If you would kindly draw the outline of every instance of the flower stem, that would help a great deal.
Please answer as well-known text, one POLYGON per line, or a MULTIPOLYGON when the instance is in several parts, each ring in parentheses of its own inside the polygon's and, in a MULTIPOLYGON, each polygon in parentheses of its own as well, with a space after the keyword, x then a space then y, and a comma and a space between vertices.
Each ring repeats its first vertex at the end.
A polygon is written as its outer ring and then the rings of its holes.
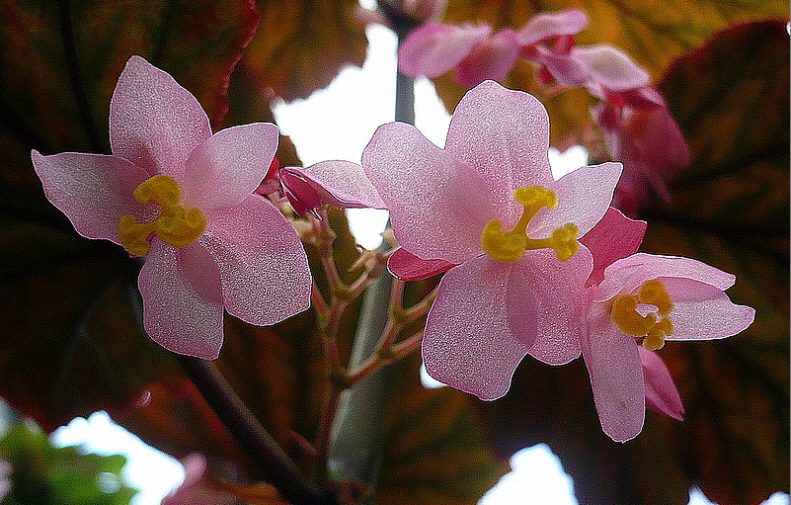
POLYGON ((274 486, 286 501, 294 505, 331 505, 337 503, 330 493, 312 486, 302 477, 294 463, 279 446, 236 394, 216 367, 210 362, 186 356, 176 355, 185 372, 229 431, 240 445, 258 465, 256 477, 261 479, 274 486))

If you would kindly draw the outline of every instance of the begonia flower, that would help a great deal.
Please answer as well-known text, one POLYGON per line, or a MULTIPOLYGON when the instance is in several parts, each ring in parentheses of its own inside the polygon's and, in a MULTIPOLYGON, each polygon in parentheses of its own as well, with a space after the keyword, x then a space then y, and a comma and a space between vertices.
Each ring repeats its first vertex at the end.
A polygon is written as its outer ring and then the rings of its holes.
POLYGON ((32 161, 48 199, 69 218, 78 233, 88 238, 109 240, 124 247, 130 255, 146 257, 137 282, 143 299, 143 325, 150 338, 174 352, 212 360, 217 357, 223 340, 223 310, 251 324, 271 325, 310 307, 311 278, 306 255, 294 230, 274 205, 253 193, 271 165, 278 142, 277 126, 267 123, 256 123, 224 129, 212 135, 208 118, 195 97, 169 75, 138 56, 132 56, 121 73, 110 103, 110 142, 113 155, 68 152, 45 156, 33 150, 32 161))
POLYGON ((363 152, 362 166, 390 211, 393 234, 405 252, 425 261, 437 260, 456 265, 445 273, 428 316, 423 343, 423 355, 428 372, 439 381, 488 400, 506 393, 516 366, 527 353, 544 362, 559 365, 580 356, 578 315, 584 299, 584 286, 593 268, 591 253, 576 240, 589 231, 607 211, 621 168, 617 162, 582 168, 554 181, 548 161, 549 133, 548 115, 540 102, 527 93, 508 90, 488 80, 467 93, 453 113, 444 150, 431 143, 413 126, 395 122, 380 126, 363 152))
POLYGON ((162 499, 161 505, 231 505, 238 502, 235 496, 228 492, 210 486, 207 481, 209 475, 208 461, 204 455, 193 451, 180 460, 185 472, 185 478, 181 485, 162 499))
POLYGON ((590 377, 595 403, 604 432, 615 441, 627 441, 638 435, 643 427, 646 403, 672 416, 681 415, 680 399, 675 400, 672 380, 653 364, 646 379, 645 362, 649 358, 640 354, 639 345, 650 351, 659 349, 668 341, 720 339, 740 333, 754 321, 754 311, 751 307, 733 304, 724 291, 735 283, 734 276, 698 261, 686 258, 637 253, 616 261, 605 269, 603 281, 588 290, 588 305, 582 342, 582 354, 590 377))
POLYGON ((471 88, 488 79, 500 82, 508 75, 520 56, 529 57, 539 45, 561 37, 568 37, 581 31, 587 24, 587 18, 582 11, 571 9, 566 11, 537 15, 517 31, 507 27, 492 34, 492 28, 485 24, 450 25, 437 22, 427 23, 410 33, 399 49, 399 67, 404 74, 414 78, 422 76, 436 78, 452 70, 456 81, 462 86, 471 88))
POLYGON ((629 95, 622 96, 621 103, 602 102, 592 111, 603 131, 607 148, 611 156, 624 164, 624 173, 616 191, 615 204, 626 213, 635 214, 652 191, 666 200, 670 198, 666 183, 673 178, 677 170, 688 165, 690 160, 688 147, 678 125, 667 109, 664 99, 653 88, 642 88, 629 95))

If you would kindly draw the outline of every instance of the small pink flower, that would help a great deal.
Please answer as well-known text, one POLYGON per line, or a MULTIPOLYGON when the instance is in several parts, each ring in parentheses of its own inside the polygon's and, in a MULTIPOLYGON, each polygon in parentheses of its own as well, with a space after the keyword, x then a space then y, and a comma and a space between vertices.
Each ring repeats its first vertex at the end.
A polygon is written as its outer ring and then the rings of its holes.
POLYGON ((182 484, 162 499, 161 505, 231 505, 238 502, 231 493, 219 490, 209 486, 206 481, 208 474, 208 463, 205 456, 201 453, 193 452, 184 457, 181 462, 185 472, 185 478, 182 484))
POLYGON ((269 201, 253 193, 271 165, 278 142, 276 126, 263 122, 229 128, 212 134, 207 116, 196 99, 170 76, 138 56, 132 56, 120 76, 110 104, 110 139, 113 155, 66 153, 44 156, 33 150, 32 161, 48 199, 70 219, 78 233, 88 238, 110 240, 124 247, 131 255, 147 257, 137 282, 143 299, 143 324, 150 337, 173 352, 209 359, 217 358, 223 339, 223 309, 249 323, 263 326, 275 323, 310 307, 311 280, 306 255, 292 226, 269 201))
POLYGON ((635 214, 643 202, 648 198, 650 189, 666 200, 670 197, 665 183, 672 179, 678 169, 689 165, 689 150, 679 127, 670 114, 661 95, 651 88, 642 88, 629 94, 622 95, 616 103, 604 102, 595 108, 593 113, 603 130, 610 155, 624 164, 624 173, 616 191, 615 204, 629 214, 635 214))
POLYGON ((548 162, 548 117, 543 105, 527 93, 508 90, 488 80, 465 94, 452 117, 444 150, 436 146, 410 125, 395 122, 380 126, 363 153, 363 168, 390 211, 393 233, 406 255, 404 265, 430 266, 415 275, 419 276, 457 264, 445 273, 427 321, 422 352, 429 374, 442 382, 485 399, 498 398, 507 392, 514 369, 527 353, 547 363, 562 364, 580 355, 578 317, 584 298, 584 285, 594 266, 589 251, 577 241, 600 220, 608 208, 621 168, 617 163, 582 168, 554 181, 548 162))
POLYGON ((755 311, 751 307, 733 304, 724 292, 736 281, 734 276, 692 259, 638 253, 616 261, 605 269, 603 280, 587 292, 586 330, 582 339, 582 354, 588 369, 596 406, 604 432, 615 441, 627 441, 638 435, 642 429, 646 404, 673 417, 679 417, 683 410, 668 374, 639 349, 641 345, 649 351, 661 348, 665 341, 718 339, 732 336, 746 329, 753 321, 755 311))

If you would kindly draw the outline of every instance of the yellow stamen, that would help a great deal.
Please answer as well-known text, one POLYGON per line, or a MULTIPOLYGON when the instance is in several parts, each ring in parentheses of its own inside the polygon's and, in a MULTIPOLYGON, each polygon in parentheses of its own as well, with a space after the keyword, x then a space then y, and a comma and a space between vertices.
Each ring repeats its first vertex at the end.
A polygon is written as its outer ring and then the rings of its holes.
POLYGON ((621 331, 629 335, 637 337, 643 337, 642 346, 649 350, 657 350, 663 347, 665 338, 673 333, 673 327, 671 319, 667 317, 663 317, 657 321, 655 313, 649 313, 643 316, 636 311, 639 304, 649 304, 657 307, 656 315, 667 316, 673 308, 673 303, 662 281, 655 279, 644 282, 641 286, 637 295, 621 295, 614 300, 611 313, 611 317, 621 331))
POLYGON ((149 253, 150 245, 148 238, 154 232, 160 240, 176 247, 186 247, 199 238, 205 230, 206 224, 205 216, 199 209, 187 208, 180 204, 181 192, 178 183, 172 178, 162 175, 155 175, 142 183, 134 190, 135 199, 142 203, 153 201, 160 205, 162 212, 156 219, 150 222, 139 224, 132 215, 125 215, 120 218, 118 227, 121 243, 130 254, 144 256, 149 253))
POLYGON ((541 186, 518 187, 513 193, 514 200, 524 207, 522 215, 517 223, 511 231, 503 233, 501 220, 493 220, 487 223, 482 231, 481 242, 485 252, 493 259, 504 262, 514 262, 521 258, 525 251, 546 248, 553 248, 559 261, 565 261, 572 257, 579 249, 577 238, 579 234, 578 228, 571 222, 554 230, 551 237, 540 239, 532 239, 527 236, 525 230, 530 221, 542 207, 553 208, 557 206, 557 198, 554 192, 541 186))

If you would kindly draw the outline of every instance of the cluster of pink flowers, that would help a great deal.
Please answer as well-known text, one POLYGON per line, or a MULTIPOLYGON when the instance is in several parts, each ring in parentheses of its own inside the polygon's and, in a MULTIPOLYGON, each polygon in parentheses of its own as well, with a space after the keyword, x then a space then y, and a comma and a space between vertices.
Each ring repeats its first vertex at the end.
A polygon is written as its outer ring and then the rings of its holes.
POLYGON ((304 250, 291 224, 263 194, 281 192, 301 216, 327 203, 343 207, 388 208, 399 247, 388 260, 392 273, 408 281, 445 272, 427 320, 422 353, 429 373, 446 384, 489 400, 505 395, 517 365, 527 355, 556 366, 583 356, 588 369, 603 430, 615 440, 629 440, 641 431, 645 405, 677 418, 684 412, 668 371, 653 352, 666 341, 723 338, 744 330, 753 320, 752 308, 732 304, 723 291, 735 282, 733 276, 693 260, 636 253, 646 224, 626 218, 610 205, 623 168, 616 162, 581 168, 555 181, 548 162, 549 121, 545 108, 531 95, 486 80, 465 95, 453 115, 444 150, 434 145, 410 124, 391 123, 380 126, 363 152, 362 165, 332 160, 304 168, 276 165, 277 127, 257 122, 212 133, 207 118, 196 99, 167 74, 139 57, 131 57, 120 77, 109 108, 112 155, 65 153, 44 156, 33 150, 32 161, 49 200, 70 218, 76 230, 84 237, 114 241, 134 256, 145 257, 138 283, 143 300, 143 326, 152 338, 171 351, 209 359, 217 358, 223 338, 223 310, 252 324, 270 325, 308 308, 312 281, 304 250))
POLYGON ((675 170, 689 163, 688 149, 678 126, 668 111, 664 99, 650 84, 650 76, 621 51, 606 44, 576 46, 574 37, 588 25, 588 19, 582 11, 571 9, 562 12, 537 15, 518 30, 506 28, 492 34, 492 28, 485 24, 457 26, 435 22, 426 23, 412 32, 399 50, 399 64, 402 71, 408 76, 436 78, 453 69, 455 80, 464 87, 471 88, 488 79, 501 82, 520 58, 538 65, 538 79, 544 84, 552 84, 557 88, 585 88, 602 102, 591 112, 605 134, 605 142, 612 157, 624 164, 624 172, 616 192, 614 204, 627 213, 634 213, 647 196, 649 188, 662 196, 667 196, 665 182, 671 179, 675 170))

